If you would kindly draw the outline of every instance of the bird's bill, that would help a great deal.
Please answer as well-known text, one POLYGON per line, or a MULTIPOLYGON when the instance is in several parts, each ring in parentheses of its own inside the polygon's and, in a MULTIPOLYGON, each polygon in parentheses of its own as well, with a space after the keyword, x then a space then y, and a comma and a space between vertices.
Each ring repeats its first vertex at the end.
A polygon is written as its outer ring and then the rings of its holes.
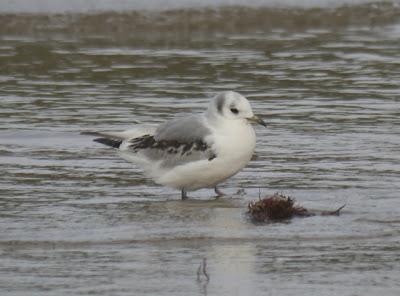
POLYGON ((261 119, 261 118, 256 115, 252 116, 254 117, 247 118, 248 121, 252 123, 257 123, 265 127, 268 125, 261 119))

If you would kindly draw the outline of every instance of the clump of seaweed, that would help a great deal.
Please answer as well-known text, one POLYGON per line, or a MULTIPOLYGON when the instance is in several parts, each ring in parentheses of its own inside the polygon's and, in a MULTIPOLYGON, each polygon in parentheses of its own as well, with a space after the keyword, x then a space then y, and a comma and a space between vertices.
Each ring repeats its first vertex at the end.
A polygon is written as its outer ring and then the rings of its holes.
POLYGON ((294 217, 308 217, 318 215, 339 215, 341 210, 345 205, 341 207, 334 211, 323 211, 313 212, 301 206, 295 204, 295 200, 288 196, 282 194, 276 193, 273 195, 267 196, 257 201, 250 202, 248 205, 248 212, 251 218, 254 222, 258 222, 277 221, 286 220, 290 219, 294 217))

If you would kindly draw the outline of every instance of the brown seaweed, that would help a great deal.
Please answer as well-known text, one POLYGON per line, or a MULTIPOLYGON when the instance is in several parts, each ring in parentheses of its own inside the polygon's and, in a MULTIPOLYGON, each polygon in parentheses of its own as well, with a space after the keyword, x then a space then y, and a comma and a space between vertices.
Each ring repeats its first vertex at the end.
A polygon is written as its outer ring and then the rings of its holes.
POLYGON ((294 217, 308 217, 318 215, 326 216, 331 215, 340 215, 340 210, 344 208, 345 204, 336 210, 332 211, 312 211, 305 208, 301 206, 295 204, 295 200, 288 196, 282 194, 276 193, 273 195, 267 196, 257 201, 253 201, 248 204, 248 213, 254 222, 281 221, 290 219, 294 217))

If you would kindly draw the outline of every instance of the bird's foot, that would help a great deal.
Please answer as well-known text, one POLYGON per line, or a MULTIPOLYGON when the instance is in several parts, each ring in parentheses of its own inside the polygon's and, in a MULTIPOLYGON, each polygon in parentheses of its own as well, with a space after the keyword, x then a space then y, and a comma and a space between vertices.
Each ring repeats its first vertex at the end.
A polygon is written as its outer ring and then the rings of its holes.
POLYGON ((217 194, 216 198, 219 198, 226 195, 224 192, 222 192, 217 186, 215 187, 214 188, 216 194, 217 194))

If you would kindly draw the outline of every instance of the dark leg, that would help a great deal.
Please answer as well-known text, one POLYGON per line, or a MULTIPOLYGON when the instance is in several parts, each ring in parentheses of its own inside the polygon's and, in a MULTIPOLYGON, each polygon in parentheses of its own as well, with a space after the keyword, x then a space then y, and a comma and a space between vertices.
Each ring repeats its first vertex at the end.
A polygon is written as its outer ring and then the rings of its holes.
POLYGON ((188 199, 187 192, 184 188, 183 188, 181 192, 182 201, 183 200, 184 200, 188 199))
POLYGON ((220 191, 216 185, 214 188, 216 195, 217 193, 217 198, 224 196, 225 196, 225 192, 224 194, 221 190, 220 191))

